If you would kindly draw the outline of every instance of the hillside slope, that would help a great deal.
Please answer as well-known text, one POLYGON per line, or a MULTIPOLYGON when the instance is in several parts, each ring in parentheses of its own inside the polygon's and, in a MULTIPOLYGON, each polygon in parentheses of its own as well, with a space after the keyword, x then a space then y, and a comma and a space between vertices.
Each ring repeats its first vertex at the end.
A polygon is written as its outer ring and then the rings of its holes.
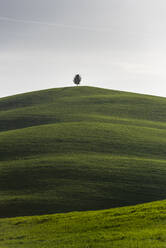
POLYGON ((130 207, 120 208, 102 211, 98 211, 63 214, 48 215, 29 217, 22 217, 6 219, 0 219, 0 233, 2 234, 0 240, 0 247, 5 248, 13 247, 14 248, 65 248, 91 248, 89 247, 98 248, 117 248, 121 247, 130 248, 164 248, 166 243, 166 201, 162 201, 160 202, 155 202, 148 204, 139 205, 130 207))
POLYGON ((68 87, 70 88, 55 89, 24 94, 0 99, 0 217, 7 217, 84 210, 95 210, 141 203, 166 198, 166 102, 165 98, 108 90, 90 87, 68 87))

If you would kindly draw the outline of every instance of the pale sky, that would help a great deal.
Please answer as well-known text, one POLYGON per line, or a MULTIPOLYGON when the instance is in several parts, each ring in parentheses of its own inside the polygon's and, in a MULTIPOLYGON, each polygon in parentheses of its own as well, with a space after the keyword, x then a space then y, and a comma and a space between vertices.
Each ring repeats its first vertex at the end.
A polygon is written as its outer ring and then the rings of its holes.
POLYGON ((71 86, 73 85, 72 81, 75 74, 80 73, 83 79, 82 85, 87 85, 126 91, 166 96, 166 0, 0 0, 0 97, 25 92, 49 88, 71 86))

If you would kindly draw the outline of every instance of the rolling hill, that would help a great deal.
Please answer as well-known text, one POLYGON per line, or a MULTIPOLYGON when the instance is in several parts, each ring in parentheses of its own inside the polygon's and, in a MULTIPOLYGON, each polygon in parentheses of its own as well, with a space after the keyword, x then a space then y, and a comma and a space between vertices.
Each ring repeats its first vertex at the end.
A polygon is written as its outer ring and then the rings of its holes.
POLYGON ((91 87, 69 87, 67 88, 53 89, 23 94, 0 99, 0 217, 10 217, 68 212, 72 211, 97 210, 130 205, 165 199, 166 195, 166 98, 103 89, 91 87))
POLYGON ((102 211, 80 212, 61 214, 26 217, 9 218, 0 219, 0 231, 1 235, 0 240, 0 247, 5 248, 42 248, 77 248, 119 248, 123 247, 128 248, 164 248, 166 243, 166 201, 162 201, 160 202, 155 202, 136 206, 111 209, 102 211))

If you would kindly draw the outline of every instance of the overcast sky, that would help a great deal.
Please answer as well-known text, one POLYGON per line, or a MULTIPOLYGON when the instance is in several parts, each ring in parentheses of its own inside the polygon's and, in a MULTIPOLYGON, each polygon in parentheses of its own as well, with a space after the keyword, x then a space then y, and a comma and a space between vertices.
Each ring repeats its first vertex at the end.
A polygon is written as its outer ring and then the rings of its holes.
POLYGON ((86 85, 157 95, 166 96, 166 0, 51 0, 0 0, 0 97, 13 94, 42 89, 68 86, 73 85, 72 81, 75 74, 80 73, 83 79, 82 85, 86 85))

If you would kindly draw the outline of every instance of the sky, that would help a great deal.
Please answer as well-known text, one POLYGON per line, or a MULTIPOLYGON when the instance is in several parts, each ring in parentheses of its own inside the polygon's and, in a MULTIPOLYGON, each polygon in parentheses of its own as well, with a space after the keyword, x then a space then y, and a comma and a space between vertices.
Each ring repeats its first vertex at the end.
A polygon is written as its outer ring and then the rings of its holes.
POLYGON ((166 97, 166 17, 165 13, 166 7, 166 0, 50 0, 0 0, 0 97, 31 91, 59 87, 73 86, 73 79, 75 74, 79 73, 82 77, 82 85, 94 86, 99 87, 162 96, 166 97))

